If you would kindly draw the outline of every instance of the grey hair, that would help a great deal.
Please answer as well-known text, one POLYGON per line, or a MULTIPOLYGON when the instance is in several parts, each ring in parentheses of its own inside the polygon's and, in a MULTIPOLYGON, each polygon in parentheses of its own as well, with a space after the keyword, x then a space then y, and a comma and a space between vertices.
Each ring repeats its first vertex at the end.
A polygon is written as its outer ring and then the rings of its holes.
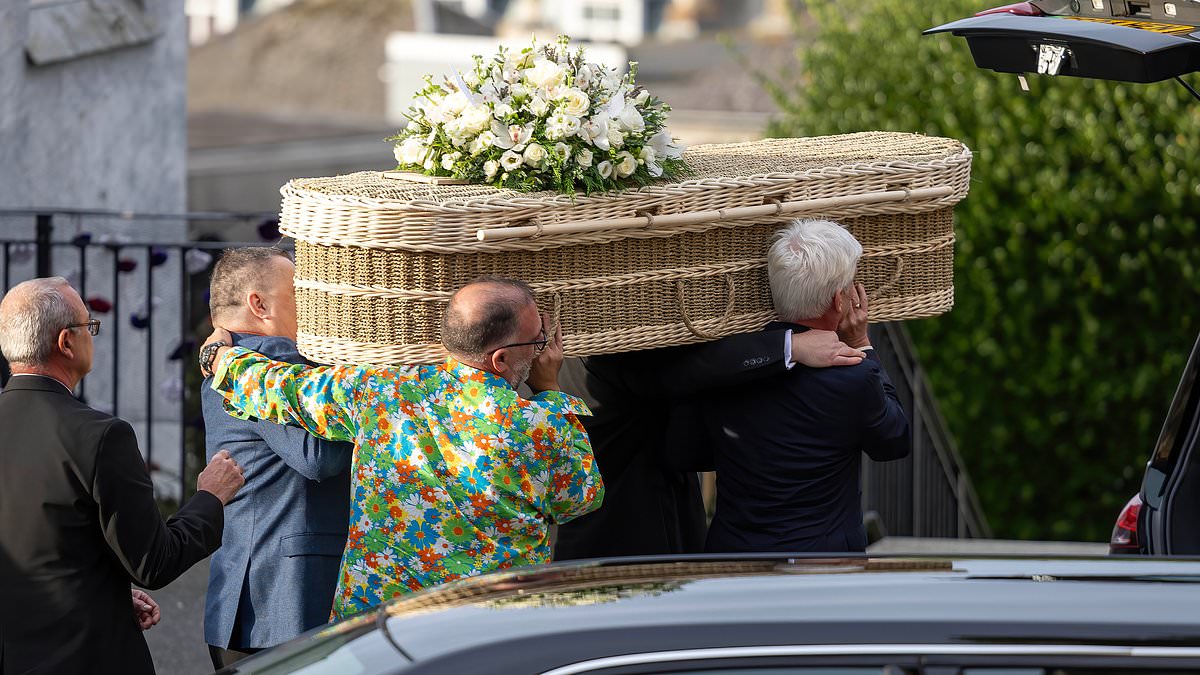
POLYGON ((28 366, 42 366, 47 363, 56 345, 58 334, 66 327, 78 321, 62 289, 69 286, 67 280, 61 277, 49 277, 25 281, 12 288, 0 304, 0 351, 10 363, 28 366))
POLYGON ((489 351, 515 338, 519 326, 520 312, 531 304, 536 306, 536 298, 531 288, 524 281, 493 275, 486 275, 473 279, 461 288, 465 288, 478 284, 485 284, 492 287, 484 296, 482 303, 476 307, 464 307, 457 293, 453 296, 444 313, 442 324, 442 344, 451 354, 477 361, 483 360, 489 351))
POLYGON ((835 295, 853 282, 858 260, 862 254, 862 245, 844 228, 835 222, 824 220, 796 220, 777 233, 768 253, 768 273, 774 306, 781 319, 791 321, 816 318, 824 314, 835 295))

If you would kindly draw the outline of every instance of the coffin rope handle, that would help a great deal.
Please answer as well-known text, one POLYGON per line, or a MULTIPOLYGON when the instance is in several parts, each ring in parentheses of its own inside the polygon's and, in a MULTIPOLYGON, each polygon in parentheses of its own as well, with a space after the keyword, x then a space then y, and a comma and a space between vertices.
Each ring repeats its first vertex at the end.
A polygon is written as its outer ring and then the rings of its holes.
MULTIPOLYGON (((676 297, 678 306, 683 322, 690 332, 697 337, 707 340, 715 340, 723 335, 710 333, 696 326, 692 321, 686 309, 684 294, 684 280, 680 279, 676 281, 676 297)), ((726 309, 717 330, 722 331, 726 328, 734 312, 736 295, 736 288, 731 274, 725 274, 727 297, 726 309)))

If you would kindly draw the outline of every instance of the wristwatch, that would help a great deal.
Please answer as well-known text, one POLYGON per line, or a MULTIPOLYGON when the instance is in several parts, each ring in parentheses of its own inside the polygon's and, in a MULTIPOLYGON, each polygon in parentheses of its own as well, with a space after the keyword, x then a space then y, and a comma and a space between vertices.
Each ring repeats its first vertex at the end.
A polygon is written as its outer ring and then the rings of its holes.
POLYGON ((202 347, 199 354, 199 363, 202 373, 206 376, 213 374, 213 367, 219 348, 231 346, 223 341, 218 341, 208 344, 202 347))

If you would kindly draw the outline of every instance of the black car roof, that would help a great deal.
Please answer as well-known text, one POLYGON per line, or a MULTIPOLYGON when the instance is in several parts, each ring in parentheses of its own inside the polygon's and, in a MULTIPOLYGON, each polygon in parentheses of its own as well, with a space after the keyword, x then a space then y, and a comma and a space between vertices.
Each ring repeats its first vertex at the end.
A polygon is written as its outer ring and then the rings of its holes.
MULTIPOLYGON (((875 643, 886 644, 954 644, 1013 643, 1181 645, 1200 646, 1200 625, 1195 608, 1200 605, 1200 562, 1173 560, 1078 559, 850 558, 832 560, 761 558, 734 561, 660 560, 589 562, 557 565, 474 578, 400 600, 386 607, 386 627, 394 643, 415 663, 433 664, 465 655, 533 650, 540 664, 560 650, 563 658, 602 657, 605 651, 684 649, 733 645, 875 643)), ((513 663, 513 671, 528 669, 513 663)))

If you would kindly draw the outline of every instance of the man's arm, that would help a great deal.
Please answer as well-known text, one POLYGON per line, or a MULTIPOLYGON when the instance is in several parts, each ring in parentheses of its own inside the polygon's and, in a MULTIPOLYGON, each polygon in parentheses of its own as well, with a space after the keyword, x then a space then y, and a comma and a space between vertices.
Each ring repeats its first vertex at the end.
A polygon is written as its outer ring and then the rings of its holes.
POLYGON ((217 360, 211 387, 225 397, 227 411, 280 424, 296 423, 316 436, 335 441, 354 441, 358 430, 358 408, 362 392, 369 392, 373 369, 361 367, 313 367, 276 361, 240 347, 223 348, 217 360))
POLYGON ((862 401, 863 449, 873 460, 882 461, 901 459, 911 453, 911 437, 908 419, 897 396, 896 391, 876 355, 872 352, 868 359, 873 366, 863 380, 861 393, 858 399, 862 401))
POLYGON ((588 372, 618 370, 626 388, 631 391, 651 393, 655 396, 681 397, 755 382, 784 372, 796 363, 811 367, 855 365, 861 362, 864 353, 846 346, 833 331, 795 331, 780 329, 733 335, 715 341, 656 350, 633 356, 594 357, 587 362, 588 372))
POLYGON ((223 503, 219 497, 206 490, 199 491, 172 517, 164 524, 154 497, 153 488, 131 426, 122 420, 114 420, 100 441, 92 492, 97 505, 102 533, 109 546, 134 583, 149 589, 161 588, 219 547, 223 528, 223 503))
MULTIPOLYGON (((291 425, 281 425, 266 421, 259 421, 254 429, 267 445, 291 468, 310 480, 318 481, 338 475, 346 471, 350 466, 353 450, 353 444, 339 441, 330 441, 313 436, 305 430, 291 425)), ((268 337, 259 342, 257 351, 280 362, 313 366, 298 351, 293 340, 277 337, 268 337)))
POLYGON ((550 476, 551 481, 550 508, 552 520, 561 524, 599 508, 603 499, 605 488, 593 454, 589 438, 576 414, 589 414, 587 407, 576 398, 558 391, 546 391, 535 395, 533 399, 544 405, 548 404, 557 408, 556 413, 549 415, 545 424, 551 428, 541 430, 551 432, 558 441, 552 461, 550 476))
POLYGON ((289 425, 283 425, 263 420, 255 424, 255 430, 263 440, 286 464, 309 480, 320 481, 343 473, 350 467, 354 444, 345 442, 327 440, 314 436, 304 429, 289 425))

